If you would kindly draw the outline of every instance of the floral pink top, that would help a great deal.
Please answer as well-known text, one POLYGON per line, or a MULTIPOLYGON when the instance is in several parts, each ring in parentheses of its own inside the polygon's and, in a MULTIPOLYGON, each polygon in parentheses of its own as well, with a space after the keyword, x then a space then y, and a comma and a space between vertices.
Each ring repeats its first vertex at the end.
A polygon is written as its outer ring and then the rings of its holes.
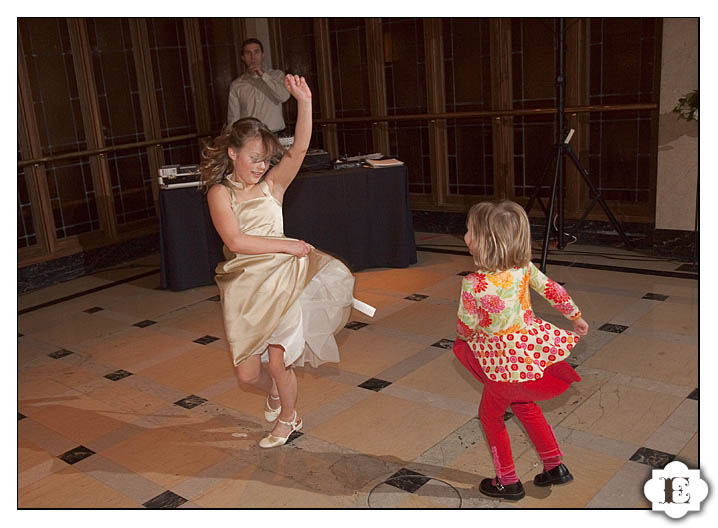
POLYGON ((541 295, 567 318, 573 320, 581 317, 581 312, 563 287, 546 276, 531 261, 527 266, 496 272, 477 271, 466 276, 462 281, 458 315, 457 330, 459 337, 468 343, 488 378, 495 381, 516 383, 541 379, 545 369, 553 363, 566 359, 579 337, 571 332, 555 327, 537 317, 532 313, 529 286, 541 295))

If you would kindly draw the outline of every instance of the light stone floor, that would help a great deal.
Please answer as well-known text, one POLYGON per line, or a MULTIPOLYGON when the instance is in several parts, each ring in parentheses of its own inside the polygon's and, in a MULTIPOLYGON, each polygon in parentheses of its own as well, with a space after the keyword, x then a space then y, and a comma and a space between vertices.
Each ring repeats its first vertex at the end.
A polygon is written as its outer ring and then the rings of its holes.
MULTIPOLYGON (((666 277, 681 266, 681 262, 649 259, 624 249, 571 246, 563 251, 552 251, 548 260, 582 263, 582 267, 549 264, 547 274, 567 287, 592 328, 569 359, 583 379, 560 397, 541 404, 562 445, 564 460, 576 479, 572 484, 547 489, 534 487, 531 480, 541 467, 536 453, 516 417, 507 418, 518 474, 526 489, 526 497, 517 503, 489 499, 478 492, 478 482, 494 473, 476 412, 482 388, 452 356, 460 273, 473 269, 470 256, 423 250, 465 251, 460 237, 417 232, 418 263, 406 269, 372 269, 356 273, 356 297, 378 308, 374 319, 353 311, 350 324, 337 335, 342 362, 297 370, 299 388, 298 410, 306 426, 286 447, 263 451, 257 444, 270 428, 262 419, 264 399, 257 391, 240 389, 230 364, 215 285, 175 293, 159 289, 158 255, 18 297, 18 339, 17 506, 23 508, 473 508, 650 509, 642 491, 653 470, 675 459, 698 468, 698 282, 694 273, 666 277)), ((535 312, 552 323, 568 325, 540 296, 532 293, 535 312)))

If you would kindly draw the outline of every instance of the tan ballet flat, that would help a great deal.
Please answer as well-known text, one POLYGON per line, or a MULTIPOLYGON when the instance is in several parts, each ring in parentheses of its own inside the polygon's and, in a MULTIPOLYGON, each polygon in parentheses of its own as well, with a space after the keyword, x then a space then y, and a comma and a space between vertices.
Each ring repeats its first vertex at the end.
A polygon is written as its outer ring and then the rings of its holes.
POLYGON ((272 409, 269 404, 269 398, 276 401, 281 399, 278 397, 274 397, 268 394, 267 399, 265 406, 264 415, 266 421, 270 423, 275 422, 280 414, 282 409, 281 404, 277 409, 272 409))
POLYGON ((262 448, 270 448, 282 446, 286 443, 293 432, 298 431, 302 428, 302 420, 297 416, 296 409, 294 412, 294 417, 292 422, 288 422, 278 419, 281 424, 288 426, 292 428, 289 432, 286 437, 282 437, 271 434, 260 440, 259 445, 262 448))

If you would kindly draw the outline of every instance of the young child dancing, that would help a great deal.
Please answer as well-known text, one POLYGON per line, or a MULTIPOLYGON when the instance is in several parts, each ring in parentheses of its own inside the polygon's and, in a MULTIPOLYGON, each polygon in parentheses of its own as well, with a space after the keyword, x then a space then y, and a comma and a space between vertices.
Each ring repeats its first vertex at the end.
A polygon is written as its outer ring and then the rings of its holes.
POLYGON ((245 118, 237 121, 202 151, 201 177, 208 190, 208 200, 212 221, 224 244, 225 261, 217 264, 215 280, 219 289, 225 331, 239 382, 252 385, 267 394, 263 417, 270 423, 276 423, 271 433, 259 442, 259 447, 268 448, 284 445, 292 432, 302 428, 302 421, 296 414, 297 382, 293 369, 307 361, 314 367, 326 361, 339 362, 339 354, 333 335, 346 324, 351 311, 354 276, 340 261, 317 250, 305 242, 285 237, 283 231, 282 202, 285 192, 298 173, 310 142, 312 126, 311 92, 303 76, 286 75, 285 87, 297 101, 298 110, 294 142, 275 167, 270 168, 270 161, 282 151, 278 139, 256 118, 245 118))
POLYGON ((543 463, 543 472, 535 476, 534 484, 538 486, 566 483, 574 479, 559 457, 563 455, 552 430, 535 401, 550 399, 564 392, 572 382, 581 380, 573 368, 564 361, 579 338, 587 334, 588 325, 581 316, 580 311, 562 286, 548 278, 531 263, 531 244, 529 220, 523 208, 510 200, 499 203, 481 202, 471 207, 467 219, 467 231, 464 238, 478 270, 466 276, 462 282, 457 325, 458 336, 453 347, 456 357, 484 386, 478 413, 493 459, 496 477, 481 480, 479 490, 487 496, 517 501, 525 496, 525 491, 516 474, 504 414, 508 407, 523 424, 543 463), (540 294, 573 323, 573 333, 556 327, 536 317, 532 311, 529 286, 540 294))

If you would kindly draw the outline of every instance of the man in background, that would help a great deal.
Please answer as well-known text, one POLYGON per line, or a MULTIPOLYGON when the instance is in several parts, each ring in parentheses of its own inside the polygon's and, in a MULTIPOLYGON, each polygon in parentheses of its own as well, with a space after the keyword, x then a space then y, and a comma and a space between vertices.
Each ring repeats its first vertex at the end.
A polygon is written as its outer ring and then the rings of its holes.
POLYGON ((228 105, 227 126, 231 125, 238 119, 246 117, 254 117, 260 120, 274 133, 281 133, 285 127, 282 112, 282 103, 287 101, 290 95, 284 85, 284 73, 280 70, 265 70, 262 63, 263 59, 263 45, 257 38, 249 38, 242 43, 241 61, 245 64, 247 71, 231 83, 229 93, 228 105))

